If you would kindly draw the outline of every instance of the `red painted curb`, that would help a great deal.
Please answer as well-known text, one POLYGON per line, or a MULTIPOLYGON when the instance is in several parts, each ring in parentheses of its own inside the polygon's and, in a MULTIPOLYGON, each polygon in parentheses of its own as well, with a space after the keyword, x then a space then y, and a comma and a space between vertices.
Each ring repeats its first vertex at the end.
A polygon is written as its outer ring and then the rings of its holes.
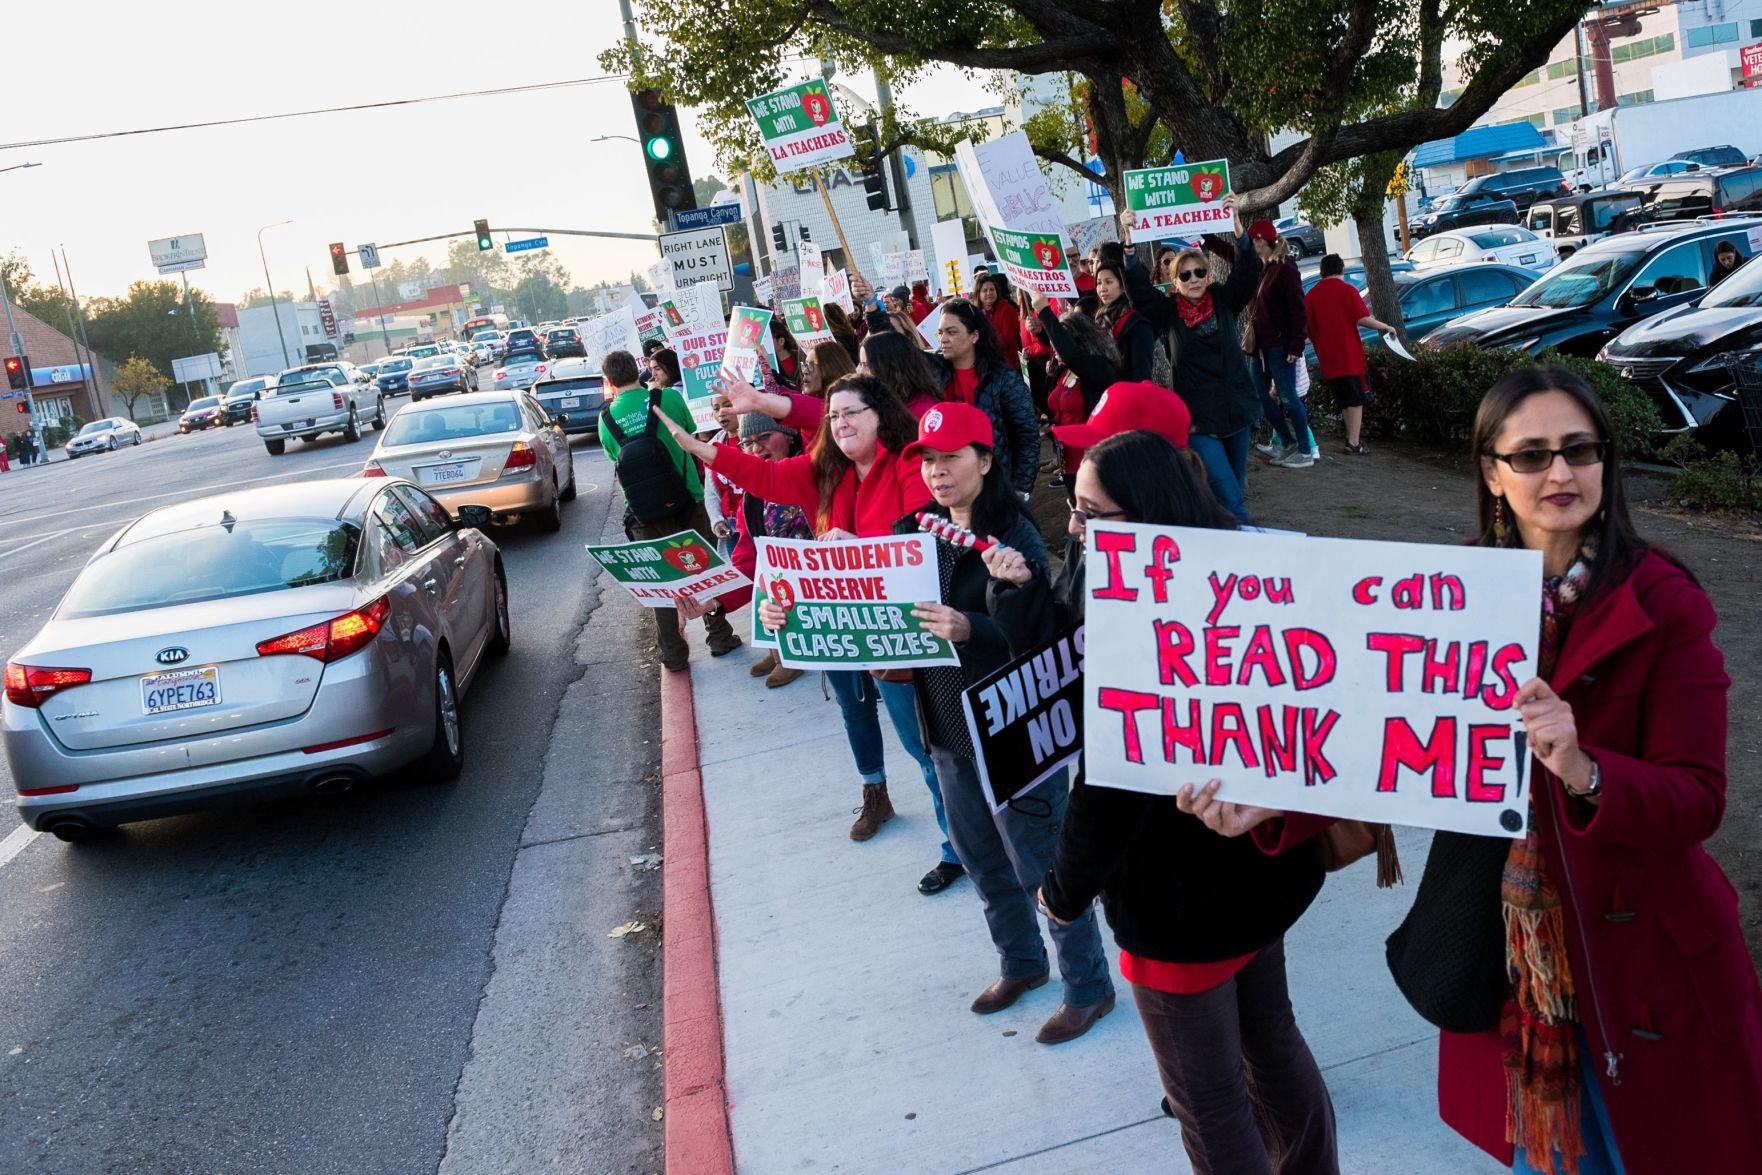
POLYGON ((663 863, 663 1009, 664 1153, 666 1169, 679 1175, 732 1175, 734 1168, 727 1097, 715 930, 709 878, 707 825, 698 755, 693 696, 689 673, 661 670, 663 863))

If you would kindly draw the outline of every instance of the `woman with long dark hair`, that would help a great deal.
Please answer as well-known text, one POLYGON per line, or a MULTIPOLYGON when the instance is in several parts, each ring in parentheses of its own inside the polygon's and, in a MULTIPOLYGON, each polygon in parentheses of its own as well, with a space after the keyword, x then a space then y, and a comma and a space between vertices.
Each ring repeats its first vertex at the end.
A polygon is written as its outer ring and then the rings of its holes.
POLYGON ((1261 219, 1250 225, 1248 235, 1264 269, 1249 310, 1254 334, 1254 368, 1261 394, 1265 416, 1274 429, 1275 441, 1266 451, 1273 464, 1287 468, 1307 468, 1315 465, 1315 441, 1297 385, 1297 367, 1303 363, 1308 337, 1307 314, 1301 275, 1287 243, 1268 220, 1261 219))
POLYGON ((1143 381, 1151 377, 1155 333, 1148 319, 1136 312, 1126 292, 1125 267, 1121 262, 1102 260, 1095 267, 1095 291, 1100 303, 1094 317, 1097 324, 1110 334, 1121 357, 1119 378, 1128 381, 1143 381))
MULTIPOLYGON (((898 456, 917 436, 917 424, 888 386, 870 376, 850 375, 833 384, 808 453, 774 462, 751 456, 730 445, 709 445, 663 419, 680 446, 713 470, 767 502, 803 507, 820 539, 891 535, 896 519, 921 509, 931 498, 918 469, 898 456)), ((854 840, 868 840, 895 814, 887 789, 877 702, 884 703, 904 747, 922 768, 944 836, 940 863, 924 880, 935 876, 941 884, 922 892, 941 892, 959 873, 944 879, 942 865, 959 864, 947 834, 932 761, 920 738, 911 683, 882 681, 860 671, 831 671, 826 675, 842 710, 846 733, 863 785, 863 801, 849 835, 854 840)))
POLYGON ((825 302, 823 306, 827 327, 832 333, 835 339, 847 352, 853 364, 857 361, 861 338, 856 326, 842 306, 835 302, 825 302))
MULTIPOLYGON (((1025 291, 1019 293, 1026 309, 1053 348, 1057 363, 1047 401, 1047 413, 1054 427, 1083 424, 1112 384, 1127 378, 1122 372, 1122 356, 1112 333, 1100 322, 1073 308, 1061 316, 1055 315, 1045 294, 1025 291)), ((1069 503, 1075 504, 1074 480, 1084 450, 1058 442, 1056 430, 1054 436, 1060 459, 1060 477, 1069 503)))
POLYGON ((975 299, 980 309, 991 324, 997 339, 1002 362, 1013 369, 1020 369, 1021 318, 1010 295, 1008 278, 1000 273, 989 273, 979 280, 975 287, 975 299))
POLYGON ((856 366, 849 353, 839 341, 822 339, 814 343, 806 354, 802 371, 801 393, 823 400, 827 389, 844 376, 855 372, 856 366))
MULTIPOLYGON (((1639 535, 1628 514, 1618 446, 1602 402, 1586 383, 1565 369, 1531 366, 1506 375, 1483 398, 1474 427, 1479 546, 1524 548, 1541 552, 1539 673, 1516 693, 1532 761, 1526 834, 1514 840, 1437 832, 1412 909, 1389 943, 1388 958, 1399 988, 1420 1013, 1440 1027, 1439 1109, 1447 1124, 1517 1171, 1754 1171, 1762 1151, 1762 991, 1745 945, 1734 891, 1704 847, 1724 815, 1728 676, 1712 635, 1717 616, 1691 573, 1639 535)), ((1299 851, 1329 821, 1218 801, 1215 784, 1183 788, 1178 803, 1228 835, 1251 831, 1268 852, 1299 851)))

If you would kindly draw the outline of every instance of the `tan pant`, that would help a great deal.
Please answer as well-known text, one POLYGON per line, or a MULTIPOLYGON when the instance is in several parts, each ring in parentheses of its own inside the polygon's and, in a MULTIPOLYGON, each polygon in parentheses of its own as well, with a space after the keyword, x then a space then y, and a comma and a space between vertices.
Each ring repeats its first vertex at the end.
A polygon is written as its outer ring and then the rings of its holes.
MULTIPOLYGON (((654 523, 630 522, 625 529, 631 540, 649 540, 662 538, 686 530, 695 530, 712 550, 716 545, 707 513, 700 501, 689 512, 674 518, 654 523)), ((648 609, 653 613, 661 661, 665 667, 673 669, 682 668, 689 659, 689 646, 684 636, 676 609, 648 609)), ((733 629, 724 611, 718 611, 704 617, 705 630, 712 638, 733 636, 733 629)))

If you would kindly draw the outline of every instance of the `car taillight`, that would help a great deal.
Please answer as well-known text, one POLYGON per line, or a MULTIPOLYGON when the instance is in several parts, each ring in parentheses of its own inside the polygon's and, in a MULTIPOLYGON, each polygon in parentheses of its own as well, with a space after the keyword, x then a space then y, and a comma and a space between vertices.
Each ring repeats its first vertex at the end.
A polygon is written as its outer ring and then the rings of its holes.
POLYGON ((61 690, 92 681, 92 670, 82 668, 62 668, 33 666, 10 662, 4 668, 4 682, 6 698, 18 705, 36 709, 50 697, 61 690))
POLYGON ((381 629, 390 611, 389 597, 383 596, 360 608, 327 621, 257 643, 258 655, 305 655, 326 663, 334 662, 364 648, 381 629))
POLYGON ((536 463, 536 455, 532 448, 523 442, 515 442, 504 465, 504 471, 533 467, 536 463))
POLYGON ((499 369, 494 373, 495 380, 500 380, 504 378, 506 373, 505 370, 499 369))
POLYGON ((1709 216, 1716 218, 1723 218, 1726 214, 1722 208, 1716 206, 1710 208, 1709 216))
POLYGON ((333 405, 335 409, 340 410, 345 406, 344 402, 344 398, 340 392, 333 392, 333 405))
POLYGON ((250 410, 250 417, 253 423, 258 422, 260 418, 257 404, 253 403, 250 410))
POLYGON ((361 475, 363 477, 384 477, 388 476, 385 470, 375 461, 370 461, 365 465, 361 475))
POLYGON ((547 369, 546 365, 541 364, 536 367, 536 373, 541 374, 545 373, 547 369))

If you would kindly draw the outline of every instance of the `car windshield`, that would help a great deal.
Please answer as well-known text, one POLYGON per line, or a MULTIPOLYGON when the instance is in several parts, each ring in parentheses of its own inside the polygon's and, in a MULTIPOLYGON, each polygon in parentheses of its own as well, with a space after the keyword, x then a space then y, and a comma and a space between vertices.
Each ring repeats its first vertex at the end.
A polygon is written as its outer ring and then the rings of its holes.
POLYGON ((187 411, 200 411, 212 408, 218 405, 220 401, 218 397, 205 397, 192 401, 188 406, 187 411))
POLYGON ((104 431, 113 426, 109 420, 98 420, 90 423, 81 428, 79 435, 88 435, 104 431))
POLYGON ((1700 303, 1701 307, 1749 307, 1762 306, 1762 267, 1752 261, 1746 263, 1704 297, 1700 303))
POLYGON ((449 368, 457 366, 455 358, 449 354, 444 356, 438 355, 425 358, 417 362, 414 366, 414 370, 430 370, 440 368, 449 368))
POLYGON ((1634 273, 1647 257, 1643 248, 1629 251, 1586 250, 1578 253, 1554 268, 1511 301, 1510 305, 1555 308, 1580 307, 1590 305, 1605 296, 1634 273))
POLYGON ((382 444, 389 446, 439 443, 486 435, 519 431, 522 426, 520 412, 512 401, 456 405, 418 411, 405 410, 394 417, 385 434, 382 444))
POLYGON ((413 360, 403 357, 384 360, 380 366, 380 374, 386 374, 407 371, 413 366, 413 360))
POLYGON ((1453 194, 1441 198, 1433 203, 1432 209, 1436 211, 1453 211, 1463 206, 1466 202, 1466 197, 1460 194, 1453 194))
POLYGON ((513 349, 505 356, 505 365, 513 365, 528 362, 539 362, 541 357, 536 350, 527 347, 513 349))
POLYGON ((1645 165, 1631 170, 1623 174, 1617 182, 1632 182, 1647 177, 1655 165, 1645 165))
POLYGON ((570 378, 549 381, 534 386, 533 393, 539 396, 550 396, 599 391, 603 385, 598 375, 591 377, 570 378))
POLYGON ((228 393, 228 399, 253 395, 267 386, 267 381, 262 380, 241 381, 232 386, 228 393))
POLYGON ((317 519, 272 519, 226 526, 215 524, 162 535, 123 547, 89 564, 70 588, 57 615, 71 619, 213 600, 325 583, 349 577, 361 531, 353 524, 317 519))

